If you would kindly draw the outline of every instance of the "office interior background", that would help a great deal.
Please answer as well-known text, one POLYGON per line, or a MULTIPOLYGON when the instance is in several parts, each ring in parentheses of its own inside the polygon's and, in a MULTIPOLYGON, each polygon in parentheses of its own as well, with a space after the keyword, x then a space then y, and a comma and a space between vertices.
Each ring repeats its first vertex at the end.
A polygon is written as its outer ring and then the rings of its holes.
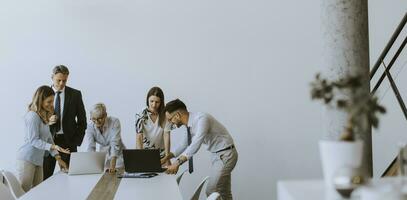
MULTIPOLYGON (((120 118, 122 126, 122 138, 127 148, 135 148, 135 114, 145 107, 145 96, 150 87, 159 86, 164 90, 166 101, 179 98, 185 101, 190 111, 201 111, 211 113, 227 127, 234 139, 239 153, 239 160, 232 176, 232 189, 235 199, 276 199, 276 181, 284 179, 317 179, 322 178, 318 147, 318 142, 322 135, 322 104, 310 101, 310 84, 317 72, 323 71, 325 66, 321 66, 321 24, 320 5, 322 0, 301 1, 297 0, 216 0, 194 1, 180 0, 168 1, 164 0, 112 1, 104 0, 70 1, 66 0, 10 1, 2 0, 0 8, 0 99, 1 111, 0 168, 15 171, 16 150, 23 142, 24 133, 23 118, 35 89, 41 85, 51 85, 51 70, 55 65, 62 64, 68 66, 71 72, 67 85, 81 90, 89 118, 89 107, 99 101, 107 104, 108 114, 120 118)), ((379 129, 373 131, 373 145, 374 175, 379 177, 397 153, 397 142, 407 140, 407 124, 392 92, 386 85, 380 92, 379 97, 389 112, 382 117, 379 129)), ((406 11, 407 0, 369 0, 369 17, 370 63, 374 63, 406 11)), ((191 192, 200 180, 209 173, 210 156, 202 147, 195 159, 195 173, 184 177, 183 189, 191 192)), ((403 97, 407 100, 407 69, 402 69, 407 63, 407 56, 405 52, 395 65, 396 82, 403 97)), ((172 133, 173 149, 185 130, 181 129, 172 133)))

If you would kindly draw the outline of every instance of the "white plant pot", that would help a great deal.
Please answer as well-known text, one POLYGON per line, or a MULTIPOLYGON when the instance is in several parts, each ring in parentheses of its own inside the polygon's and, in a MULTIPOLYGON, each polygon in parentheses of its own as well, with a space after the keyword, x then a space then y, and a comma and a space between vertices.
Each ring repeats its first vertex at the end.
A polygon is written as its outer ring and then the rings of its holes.
POLYGON ((361 165, 363 150, 363 141, 355 141, 351 142, 341 141, 320 141, 319 144, 321 160, 323 172, 324 179, 326 187, 333 189, 333 180, 334 176, 338 169, 345 168, 343 167, 359 168, 361 165))

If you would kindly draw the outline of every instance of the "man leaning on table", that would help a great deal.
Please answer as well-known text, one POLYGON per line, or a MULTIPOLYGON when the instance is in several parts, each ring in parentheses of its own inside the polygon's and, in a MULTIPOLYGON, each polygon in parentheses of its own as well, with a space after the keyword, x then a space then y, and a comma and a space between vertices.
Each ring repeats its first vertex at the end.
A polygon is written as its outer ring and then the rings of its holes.
POLYGON ((99 148, 101 152, 107 152, 107 158, 105 164, 105 168, 108 168, 108 173, 114 173, 116 170, 116 168, 122 168, 124 167, 122 151, 125 148, 121 138, 121 127, 119 119, 111 116, 108 117, 105 104, 101 103, 97 103, 91 108, 90 115, 91 123, 88 124, 86 131, 83 145, 88 152, 96 152, 96 144, 99 144, 99 148))
POLYGON ((186 136, 181 144, 174 153, 172 152, 166 157, 163 159, 170 159, 174 157, 178 157, 172 165, 168 166, 167 173, 172 174, 176 174, 179 168, 184 162, 188 161, 189 167, 189 172, 192 173, 193 169, 193 156, 199 149, 202 144, 206 144, 208 151, 212 153, 212 166, 210 172, 210 176, 206 191, 208 196, 215 191, 221 194, 223 200, 227 200, 232 199, 231 184, 231 173, 237 163, 238 155, 232 138, 225 127, 212 116, 208 114, 199 112, 188 112, 185 104, 181 100, 177 99, 167 103, 165 108, 167 120, 179 128, 183 125, 187 127, 187 132, 186 136))

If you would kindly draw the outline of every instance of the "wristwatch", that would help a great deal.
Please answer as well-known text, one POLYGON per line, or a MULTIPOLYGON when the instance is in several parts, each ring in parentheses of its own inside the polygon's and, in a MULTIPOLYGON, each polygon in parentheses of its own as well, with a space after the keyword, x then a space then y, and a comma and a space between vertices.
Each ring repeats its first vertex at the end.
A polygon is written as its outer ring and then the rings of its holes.
POLYGON ((180 158, 176 158, 178 159, 176 160, 179 166, 182 165, 183 162, 182 162, 180 158))

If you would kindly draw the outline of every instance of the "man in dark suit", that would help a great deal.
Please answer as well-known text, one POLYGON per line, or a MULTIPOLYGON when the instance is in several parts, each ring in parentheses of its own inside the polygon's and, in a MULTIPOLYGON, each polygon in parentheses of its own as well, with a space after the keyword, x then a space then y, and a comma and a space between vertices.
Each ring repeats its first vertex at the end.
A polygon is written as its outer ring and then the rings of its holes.
MULTIPOLYGON (((69 75, 69 71, 67 67, 63 65, 59 65, 53 68, 52 80, 53 82, 52 88, 55 90, 54 107, 55 113, 58 118, 56 124, 49 126, 54 139, 54 143, 64 148, 68 148, 72 152, 76 152, 78 146, 80 146, 82 142, 87 124, 86 121, 86 113, 82 99, 82 95, 80 91, 66 86, 67 80, 69 75)), ((44 180, 53 175, 56 162, 52 156, 46 154, 43 165, 44 180)), ((69 165, 70 158, 70 154, 61 154, 62 160, 69 165)))

